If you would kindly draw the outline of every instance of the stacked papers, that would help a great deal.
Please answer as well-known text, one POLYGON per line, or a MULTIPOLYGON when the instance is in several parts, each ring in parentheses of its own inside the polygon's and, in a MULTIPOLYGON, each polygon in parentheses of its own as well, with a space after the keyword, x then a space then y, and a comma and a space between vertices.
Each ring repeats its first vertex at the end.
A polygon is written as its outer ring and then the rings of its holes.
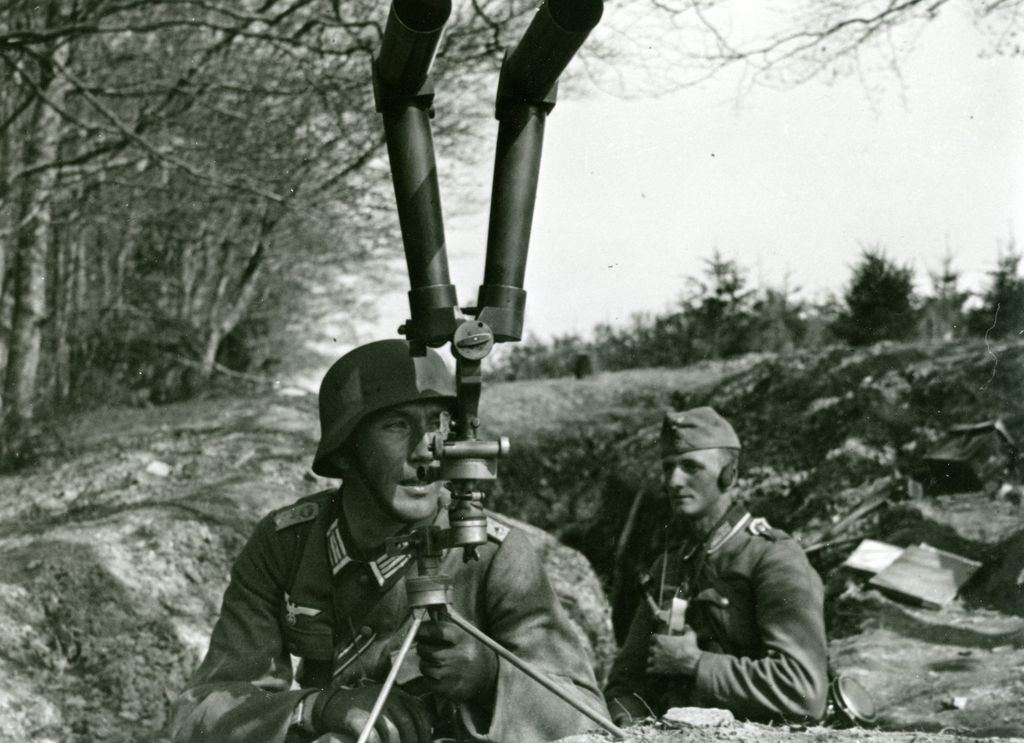
POLYGON ((981 567, 981 563, 923 544, 903 548, 873 540, 863 540, 844 563, 845 567, 875 574, 868 583, 880 589, 905 597, 930 607, 939 608, 950 602, 962 587, 981 567))

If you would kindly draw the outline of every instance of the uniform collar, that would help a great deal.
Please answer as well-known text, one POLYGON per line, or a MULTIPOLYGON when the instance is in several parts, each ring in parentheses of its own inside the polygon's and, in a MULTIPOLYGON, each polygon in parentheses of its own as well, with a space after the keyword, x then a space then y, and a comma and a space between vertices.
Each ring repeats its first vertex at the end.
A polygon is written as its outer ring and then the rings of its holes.
POLYGON ((716 551, 744 527, 743 526, 750 520, 750 515, 740 503, 734 502, 720 519, 711 529, 709 533, 701 535, 689 534, 683 545, 683 551, 686 557, 691 556, 703 548, 708 553, 716 551))
POLYGON ((707 542, 707 552, 710 554, 716 551, 724 545, 747 525, 751 518, 751 514, 743 509, 739 509, 737 513, 738 518, 728 520, 719 527, 707 542))
MULTIPOLYGON (((377 583, 378 587, 383 587, 404 568, 411 558, 409 555, 392 555, 382 554, 372 559, 365 559, 354 547, 355 543, 341 507, 339 490, 334 511, 335 518, 327 528, 327 543, 332 575, 336 575, 349 564, 365 565, 377 583)), ((447 510, 441 506, 432 523, 447 527, 447 510)))

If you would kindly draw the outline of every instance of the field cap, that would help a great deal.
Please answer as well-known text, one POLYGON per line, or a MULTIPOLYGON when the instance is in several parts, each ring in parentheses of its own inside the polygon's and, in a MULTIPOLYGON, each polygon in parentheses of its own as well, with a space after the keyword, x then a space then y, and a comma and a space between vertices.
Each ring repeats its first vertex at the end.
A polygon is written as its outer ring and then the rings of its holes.
POLYGON ((691 451, 716 448, 741 449, 740 442, 732 426, 712 408, 705 406, 683 411, 667 411, 663 419, 660 440, 661 454, 662 458, 671 458, 691 451))

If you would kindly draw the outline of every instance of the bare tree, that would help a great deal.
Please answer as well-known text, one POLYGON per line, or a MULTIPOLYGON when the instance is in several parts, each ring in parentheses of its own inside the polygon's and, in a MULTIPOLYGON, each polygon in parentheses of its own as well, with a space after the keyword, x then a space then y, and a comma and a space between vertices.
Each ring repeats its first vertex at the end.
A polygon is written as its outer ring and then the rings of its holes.
MULTIPOLYGON (((254 315, 285 324, 297 315, 358 307, 351 291, 308 291, 345 273, 371 274, 401 250, 380 129, 370 86, 370 54, 378 46, 388 5, 367 0, 331 4, 312 0, 149 0, 141 2, 11 0, 0 7, 0 370, 7 421, 30 420, 41 402, 49 410, 67 400, 114 399, 130 386, 142 397, 165 399, 216 374, 225 345, 254 315), (262 307, 268 297, 288 308, 291 318, 262 307)), ((494 77, 503 50, 528 21, 533 3, 468 0, 457 4, 437 64, 439 94, 434 129, 440 162, 447 167, 479 157, 479 123, 492 115, 494 77)), ((455 192, 450 203, 465 204, 484 197, 455 192)))
POLYGON ((869 86, 877 82, 882 74, 898 75, 904 54, 910 53, 918 37, 943 14, 960 14, 972 20, 979 32, 978 54, 1021 55, 1024 26, 1024 2, 1020 0, 879 0, 784 0, 770 5, 743 3, 736 0, 640 0, 614 7, 599 32, 618 52, 614 61, 626 58, 635 74, 623 78, 624 73, 595 65, 595 72, 609 87, 620 87, 623 91, 660 92, 700 83, 729 69, 742 69, 747 82, 782 87, 795 85, 816 78, 830 78, 850 74, 860 76, 869 86))
MULTIPOLYGON (((13 279, 11 283, 12 326, 7 349, 5 388, 4 427, 16 430, 33 417, 35 401, 35 384, 42 344, 42 325, 47 315, 46 277, 47 259, 54 236, 53 222, 59 171, 55 167, 36 171, 19 185, 14 207, 15 223, 12 263, 13 279)), ((26 170, 32 170, 36 163, 56 162, 63 122, 58 112, 62 108, 68 88, 66 81, 56 74, 37 81, 39 93, 29 110, 30 114, 22 131, 20 160, 26 170)), ((55 46, 47 59, 50 69, 67 62, 69 50, 66 46, 55 46)))

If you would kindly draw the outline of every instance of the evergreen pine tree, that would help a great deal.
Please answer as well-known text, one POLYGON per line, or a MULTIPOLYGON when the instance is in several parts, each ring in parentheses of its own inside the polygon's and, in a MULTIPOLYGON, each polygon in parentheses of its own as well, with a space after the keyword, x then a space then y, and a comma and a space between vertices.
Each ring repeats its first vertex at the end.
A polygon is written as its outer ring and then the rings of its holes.
POLYGON ((1016 249, 1014 240, 1011 238, 1006 252, 999 256, 995 270, 990 272, 991 282, 983 297, 983 306, 971 313, 968 324, 971 333, 991 338, 1024 337, 1024 277, 1021 273, 1021 262, 1024 255, 1016 249))
POLYGON ((912 271, 909 266, 901 266, 889 258, 880 246, 864 248, 860 260, 844 293, 845 305, 831 328, 836 336, 854 346, 868 345, 883 340, 900 340, 914 335, 916 323, 912 271))

